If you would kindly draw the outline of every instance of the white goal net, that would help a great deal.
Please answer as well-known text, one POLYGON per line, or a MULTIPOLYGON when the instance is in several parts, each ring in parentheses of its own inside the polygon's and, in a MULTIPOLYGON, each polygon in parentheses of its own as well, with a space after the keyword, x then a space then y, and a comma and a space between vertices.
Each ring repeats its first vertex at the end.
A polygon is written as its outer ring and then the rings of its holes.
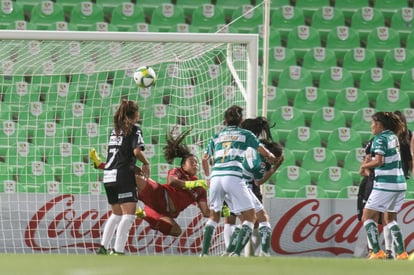
MULTIPOLYGON (((89 148, 94 147, 104 156, 113 114, 122 98, 136 100, 139 104, 147 156, 150 160, 153 178, 160 183, 165 183, 167 171, 174 166, 165 163, 162 152, 167 132, 177 133, 192 127, 186 142, 197 156, 201 156, 208 138, 221 129, 224 109, 234 104, 243 106, 246 118, 257 115, 258 43, 257 35, 238 34, 120 33, 82 32, 0 31, 0 121, 0 206, 0 253, 93 253, 98 246, 103 225, 110 212, 101 181, 102 173, 91 166, 88 157, 89 148), (131 78, 135 68, 144 65, 153 67, 159 77, 156 85, 147 89, 139 89, 131 78)), ((145 221, 137 220, 128 240, 126 251, 132 254, 199 254, 204 219, 194 205, 179 215, 178 222, 183 227, 183 234, 178 238, 167 237, 150 229, 145 221)), ((213 254, 224 250, 220 226, 213 244, 213 254)))

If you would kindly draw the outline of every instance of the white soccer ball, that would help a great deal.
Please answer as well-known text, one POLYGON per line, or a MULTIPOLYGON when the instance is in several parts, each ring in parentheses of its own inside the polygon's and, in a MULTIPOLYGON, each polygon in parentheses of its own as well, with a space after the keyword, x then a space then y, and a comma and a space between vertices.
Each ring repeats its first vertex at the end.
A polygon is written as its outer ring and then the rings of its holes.
POLYGON ((147 88, 155 84, 157 79, 156 73, 155 72, 152 67, 144 66, 136 69, 133 76, 134 80, 139 87, 143 88, 147 88))

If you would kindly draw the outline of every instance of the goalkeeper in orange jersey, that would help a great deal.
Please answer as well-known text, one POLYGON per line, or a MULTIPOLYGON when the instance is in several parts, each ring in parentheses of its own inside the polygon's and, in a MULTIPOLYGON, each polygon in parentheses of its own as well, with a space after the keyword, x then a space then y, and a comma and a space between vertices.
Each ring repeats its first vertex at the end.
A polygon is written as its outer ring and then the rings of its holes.
MULTIPOLYGON (((169 134, 167 137, 167 144, 164 148, 164 156, 168 163, 172 163, 175 158, 181 158, 181 166, 169 169, 166 184, 159 184, 150 178, 146 178, 139 167, 136 167, 136 182, 138 194, 138 199, 144 203, 144 209, 138 209, 136 214, 138 218, 142 218, 149 223, 152 228, 161 232, 166 235, 177 236, 181 235, 181 228, 174 219, 185 209, 190 205, 197 204, 203 214, 204 218, 209 216, 209 209, 207 203, 207 184, 205 180, 200 180, 196 177, 199 171, 199 164, 195 155, 191 153, 186 145, 180 143, 191 130, 187 130, 180 135, 175 139, 169 134)), ((91 149, 90 156, 94 164, 95 168, 103 169, 106 164, 101 162, 94 149, 91 149)))

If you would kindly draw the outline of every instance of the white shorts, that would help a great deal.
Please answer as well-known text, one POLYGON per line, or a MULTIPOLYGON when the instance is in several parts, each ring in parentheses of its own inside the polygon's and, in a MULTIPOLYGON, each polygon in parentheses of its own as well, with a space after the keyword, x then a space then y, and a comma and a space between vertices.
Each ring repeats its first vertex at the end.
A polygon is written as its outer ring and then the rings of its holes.
POLYGON ((224 200, 228 201, 230 210, 235 213, 240 213, 255 208, 254 202, 250 192, 243 179, 238 177, 232 176, 215 176, 210 179, 209 200, 209 207, 211 211, 217 212, 221 212, 224 200))
POLYGON ((365 208, 373 210, 384 213, 385 212, 397 212, 400 210, 405 198, 405 191, 392 192, 379 190, 372 190, 370 195, 365 206, 365 208))
MULTIPOLYGON (((251 194, 254 205, 255 213, 257 213, 264 209, 264 207, 263 205, 257 197, 249 187, 248 189, 250 194, 251 194)), ((227 197, 229 196, 225 196, 225 200, 228 206, 232 213, 233 213, 236 215, 240 215, 240 213, 233 211, 232 204, 231 200, 227 197)))

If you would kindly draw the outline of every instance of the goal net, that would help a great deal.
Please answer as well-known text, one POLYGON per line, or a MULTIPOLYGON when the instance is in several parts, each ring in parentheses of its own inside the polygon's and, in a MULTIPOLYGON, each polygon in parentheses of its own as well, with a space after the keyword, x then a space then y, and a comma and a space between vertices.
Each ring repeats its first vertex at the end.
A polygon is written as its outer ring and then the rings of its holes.
MULTIPOLYGON (((106 155, 107 142, 114 112, 122 98, 138 101, 146 149, 145 153, 151 164, 151 177, 160 183, 166 183, 167 170, 174 166, 166 163, 162 152, 167 132, 177 134, 189 128, 193 128, 185 141, 196 155, 200 157, 209 138, 223 127, 223 111, 233 104, 243 106, 246 118, 257 115, 257 46, 257 35, 238 34, 124 33, 83 32, 1 31, 0 52, 0 127, 0 199, 0 253, 92 253, 98 247, 103 226, 110 213, 102 183, 102 171, 95 170, 88 159, 89 148, 95 147, 102 157, 106 155), (139 89, 131 78, 136 67, 153 66, 158 78, 156 85, 146 89, 139 89)), ((145 221, 137 220, 130 233, 126 251, 133 254, 199 254, 204 220, 196 206, 191 206, 176 219, 184 231, 178 238, 167 237, 149 228, 145 221)), ((212 254, 219 254, 224 248, 220 225, 212 247, 212 254)))

